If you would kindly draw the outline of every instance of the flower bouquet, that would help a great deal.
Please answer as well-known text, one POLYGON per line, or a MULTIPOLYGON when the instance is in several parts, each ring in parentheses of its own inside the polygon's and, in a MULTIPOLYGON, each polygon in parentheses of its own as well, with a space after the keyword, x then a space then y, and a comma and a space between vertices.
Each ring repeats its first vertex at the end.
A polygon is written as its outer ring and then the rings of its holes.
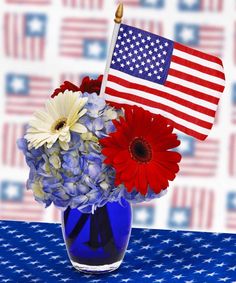
POLYGON ((131 230, 131 204, 146 201, 163 196, 170 181, 174 180, 178 171, 181 155, 175 150, 180 143, 174 128, 201 140, 206 138, 213 124, 220 95, 224 88, 224 74, 221 60, 211 55, 206 54, 142 30, 121 23, 123 9, 121 4, 116 13, 114 32, 104 77, 100 76, 96 81, 85 77, 79 87, 67 81, 57 89, 45 103, 45 110, 36 112, 28 126, 26 134, 18 143, 25 156, 30 171, 27 187, 32 190, 36 200, 48 206, 52 203, 62 210, 62 227, 69 257, 74 267, 81 271, 95 273, 108 272, 116 269, 120 266, 128 244, 131 230))
POLYGON ((181 158, 180 154, 173 150, 181 143, 165 118, 160 115, 155 115, 136 106, 127 106, 121 109, 117 109, 106 103, 104 99, 98 95, 101 83, 101 76, 96 80, 90 80, 87 76, 79 87, 67 82, 54 92, 51 98, 46 101, 45 110, 36 112, 33 119, 29 123, 25 137, 18 141, 19 148, 23 151, 30 171, 27 187, 32 190, 36 200, 47 207, 52 203, 62 210, 63 230, 69 256, 74 266, 80 270, 90 272, 98 272, 111 271, 119 267, 127 247, 131 229, 131 211, 130 204, 149 200, 162 196, 168 186, 169 181, 174 179, 179 169, 178 164, 181 158))

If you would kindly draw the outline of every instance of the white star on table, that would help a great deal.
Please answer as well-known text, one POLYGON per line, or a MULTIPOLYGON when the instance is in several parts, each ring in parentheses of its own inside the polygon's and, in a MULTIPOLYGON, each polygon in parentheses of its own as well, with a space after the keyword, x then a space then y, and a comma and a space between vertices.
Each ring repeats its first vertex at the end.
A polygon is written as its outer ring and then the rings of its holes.
POLYGON ((5 194, 6 194, 8 199, 12 199, 20 197, 20 193, 18 187, 13 185, 9 185, 7 188, 6 192, 5 190, 5 194))
POLYGON ((165 269, 164 273, 165 272, 168 273, 172 273, 176 270, 173 268, 169 269, 165 269))
POLYGON ((182 39, 184 43, 185 42, 187 43, 193 40, 194 40, 194 33, 192 28, 190 27, 184 27, 181 31, 179 35, 182 39))
POLYGON ((225 242, 229 242, 234 239, 231 238, 233 237, 229 237, 225 238, 221 241, 225 242))
POLYGON ((219 248, 215 248, 211 250, 213 251, 211 252, 218 252, 223 249, 219 248))
POLYGON ((206 270, 202 269, 198 270, 197 270, 193 273, 199 274, 203 274, 201 273, 206 272, 206 270))
POLYGON ((202 262, 206 263, 210 263, 215 259, 211 258, 207 258, 209 259, 206 259, 202 262))
POLYGON ((219 281, 226 282, 232 278, 226 277, 223 278, 220 278, 219 281))
POLYGON ((142 269, 135 269, 131 272, 139 273, 143 271, 142 269))
POLYGON ((41 33, 44 25, 43 21, 38 18, 39 17, 35 17, 33 18, 30 20, 29 20, 27 24, 28 24, 29 28, 32 33, 41 33))
POLYGON ((188 265, 184 265, 183 268, 184 269, 188 269, 188 270, 194 266, 191 264, 188 265))
POLYGON ((24 90, 25 88, 25 83, 24 79, 15 77, 11 82, 11 85, 10 85, 13 90, 15 91, 13 92, 18 92, 24 90))
POLYGON ((236 264, 235 266, 230 267, 229 266, 228 271, 235 271, 236 269, 236 264))
POLYGON ((155 275, 151 274, 147 274, 142 277, 144 278, 148 278, 149 279, 153 277, 155 275))
POLYGON ((174 240, 168 239, 164 240, 160 243, 162 244, 164 243, 168 244, 172 241, 174 240))
POLYGON ((191 7, 198 3, 198 0, 183 0, 183 3, 186 4, 186 5, 191 7))
POLYGON ((184 224, 187 220, 187 216, 185 211, 175 211, 173 215, 173 219, 172 219, 175 224, 179 226, 180 224, 180 226, 184 224))
POLYGON ((226 264, 222 262, 223 263, 216 264, 216 267, 222 267, 226 264))
POLYGON ((89 44, 88 47, 88 54, 94 56, 99 57, 103 50, 100 43, 96 42, 93 42, 89 44))
POLYGON ((206 274, 207 277, 213 277, 213 276, 218 274, 219 273, 213 272, 211 273, 206 274))

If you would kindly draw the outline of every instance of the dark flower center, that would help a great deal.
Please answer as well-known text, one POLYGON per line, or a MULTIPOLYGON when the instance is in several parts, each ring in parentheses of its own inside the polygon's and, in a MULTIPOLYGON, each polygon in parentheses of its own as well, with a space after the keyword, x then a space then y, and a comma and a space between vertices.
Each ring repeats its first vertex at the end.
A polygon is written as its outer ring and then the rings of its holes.
POLYGON ((149 162, 151 160, 152 156, 152 150, 150 145, 147 141, 142 138, 135 138, 130 144, 129 148, 132 158, 138 162, 145 163, 149 162))
POLYGON ((53 132, 61 130, 66 124, 67 123, 67 119, 65 118, 61 118, 59 119, 53 124, 51 129, 53 132))
POLYGON ((55 130, 59 130, 65 126, 66 122, 64 121, 59 122, 55 127, 55 130))

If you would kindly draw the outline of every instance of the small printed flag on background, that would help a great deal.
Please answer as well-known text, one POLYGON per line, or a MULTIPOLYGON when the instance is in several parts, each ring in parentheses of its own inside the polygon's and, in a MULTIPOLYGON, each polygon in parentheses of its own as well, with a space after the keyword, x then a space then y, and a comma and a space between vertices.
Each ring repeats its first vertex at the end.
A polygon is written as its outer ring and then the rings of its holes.
POLYGON ((236 191, 231 191, 233 192, 228 192, 227 196, 227 200, 226 217, 226 227, 230 229, 236 229, 236 191))
POLYGON ((43 107, 45 102, 45 99, 49 98, 52 91, 52 83, 50 78, 27 75, 15 74, 11 73, 6 75, 6 105, 5 109, 7 114, 26 115, 30 115, 37 110, 43 107))
POLYGON ((232 177, 236 177, 236 134, 234 133, 230 135, 229 148, 228 152, 229 158, 229 176, 232 177))
POLYGON ((76 73, 78 74, 72 73, 63 73, 62 75, 61 73, 60 80, 59 84, 63 84, 65 81, 69 81, 76 85, 76 86, 80 86, 81 83, 84 77, 88 76, 89 77, 92 79, 94 79, 98 78, 99 74, 90 73, 88 74, 89 73, 84 74, 83 72, 83 74, 79 73, 81 74, 76 73))
POLYGON ((198 141, 190 136, 186 136, 178 135, 181 142, 180 146, 176 150, 182 155, 182 159, 180 163, 180 170, 178 174, 182 176, 205 177, 213 177, 217 175, 218 163, 218 159, 220 155, 220 146, 218 140, 212 139, 208 139, 204 142, 198 141))
POLYGON ((136 204, 132 205, 133 217, 133 222, 134 226, 140 226, 144 227, 151 226, 154 224, 155 214, 155 205, 150 203, 151 204, 136 204))
POLYGON ((214 191, 210 190, 203 189, 191 187, 174 187, 172 193, 172 197, 170 209, 169 214, 169 227, 180 229, 189 229, 187 228, 196 229, 210 229, 212 225, 212 220, 214 201, 214 191))
POLYGON ((105 59, 107 50, 107 40, 108 24, 107 20, 99 19, 95 19, 69 18, 65 18, 62 22, 60 44, 60 56, 93 59, 98 59, 100 60, 105 59))
POLYGON ((4 33, 5 53, 7 57, 11 57, 19 59, 40 60, 44 59, 45 48, 46 36, 46 30, 47 16, 43 14, 33 14, 35 13, 24 14, 6 13, 4 19, 4 33))
POLYGON ((98 9, 102 9, 104 5, 104 0, 61 0, 63 5, 63 6, 67 7, 83 9, 87 9, 91 10, 98 9))
POLYGON ((19 220, 42 221, 43 217, 44 207, 41 205, 35 202, 33 195, 31 190, 25 190, 25 184, 20 182, 14 181, 7 181, 3 180, 5 181, 0 182, 0 208, 1 206, 0 215, 0 219, 7 220, 19 220))
POLYGON ((158 21, 142 19, 130 18, 128 19, 124 19, 123 23, 130 26, 134 26, 140 29, 148 31, 152 33, 157 34, 161 36, 163 35, 163 26, 162 22, 158 21))
POLYGON ((51 4, 51 0, 5 0, 7 4, 18 4, 23 5, 21 4, 30 5, 49 5, 51 4))
MULTIPOLYGON (((236 64, 236 20, 234 24, 234 28, 233 43, 233 52, 234 54, 233 53, 234 62, 235 66, 236 64)), ((235 9, 236 11, 236 8, 235 9)))
POLYGON ((190 46, 195 49, 220 57, 222 57, 223 50, 224 46, 224 27, 206 25, 190 24, 184 24, 180 23, 175 25, 175 40, 180 43, 186 45, 190 46))
POLYGON ((115 104, 135 104, 155 114, 161 114, 169 119, 177 129, 187 134, 203 140, 207 137, 213 125, 216 112, 220 96, 224 89, 225 80, 222 62, 219 58, 209 55, 156 35, 127 25, 121 24, 112 58, 104 95, 106 100, 115 104))
POLYGON ((2 154, 1 158, 4 165, 11 167, 19 167, 21 168, 26 166, 26 164, 25 159, 23 154, 18 148, 16 141, 24 136, 26 131, 26 126, 27 125, 14 122, 15 123, 6 122, 3 126, 3 130, 4 134, 2 142, 2 154))
MULTIPOLYGON (((122 1, 125 6, 137 7, 146 8, 163 8, 164 6, 165 1, 163 0, 124 0, 122 1)), ((118 0, 117 3, 119 2, 118 0)))
POLYGON ((234 124, 236 124, 236 84, 235 82, 232 86, 232 95, 231 100, 232 104, 230 105, 232 105, 232 109, 231 122, 234 124))
POLYGON ((180 11, 204 11, 217 12, 221 12, 223 9, 224 0, 183 0, 179 0, 179 4, 178 6, 180 11))

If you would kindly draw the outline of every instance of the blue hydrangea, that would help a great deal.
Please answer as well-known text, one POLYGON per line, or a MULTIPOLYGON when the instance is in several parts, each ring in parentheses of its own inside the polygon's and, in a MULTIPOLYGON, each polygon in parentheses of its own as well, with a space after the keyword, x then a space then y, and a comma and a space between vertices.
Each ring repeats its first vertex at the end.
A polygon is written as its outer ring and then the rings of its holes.
POLYGON ((138 202, 152 199, 158 196, 150 190, 145 197, 136 192, 128 193, 123 186, 114 187, 115 173, 113 168, 103 163, 104 157, 101 153, 101 148, 98 142, 98 139, 106 136, 115 129, 111 119, 116 119, 119 113, 105 103, 104 99, 100 97, 95 93, 91 94, 85 93, 82 95, 89 98, 86 104, 87 113, 79 121, 88 128, 88 133, 80 135, 71 131, 71 140, 69 144, 69 150, 63 151, 57 141, 50 149, 45 146, 35 149, 29 149, 27 142, 24 138, 18 140, 18 145, 25 155, 26 161, 30 169, 29 177, 27 183, 27 188, 32 190, 37 201, 44 204, 47 208, 52 203, 56 206, 65 209, 69 206, 72 208, 78 208, 81 212, 90 213, 95 209, 104 205, 110 201, 120 201, 122 197, 126 198, 129 202, 138 202))

